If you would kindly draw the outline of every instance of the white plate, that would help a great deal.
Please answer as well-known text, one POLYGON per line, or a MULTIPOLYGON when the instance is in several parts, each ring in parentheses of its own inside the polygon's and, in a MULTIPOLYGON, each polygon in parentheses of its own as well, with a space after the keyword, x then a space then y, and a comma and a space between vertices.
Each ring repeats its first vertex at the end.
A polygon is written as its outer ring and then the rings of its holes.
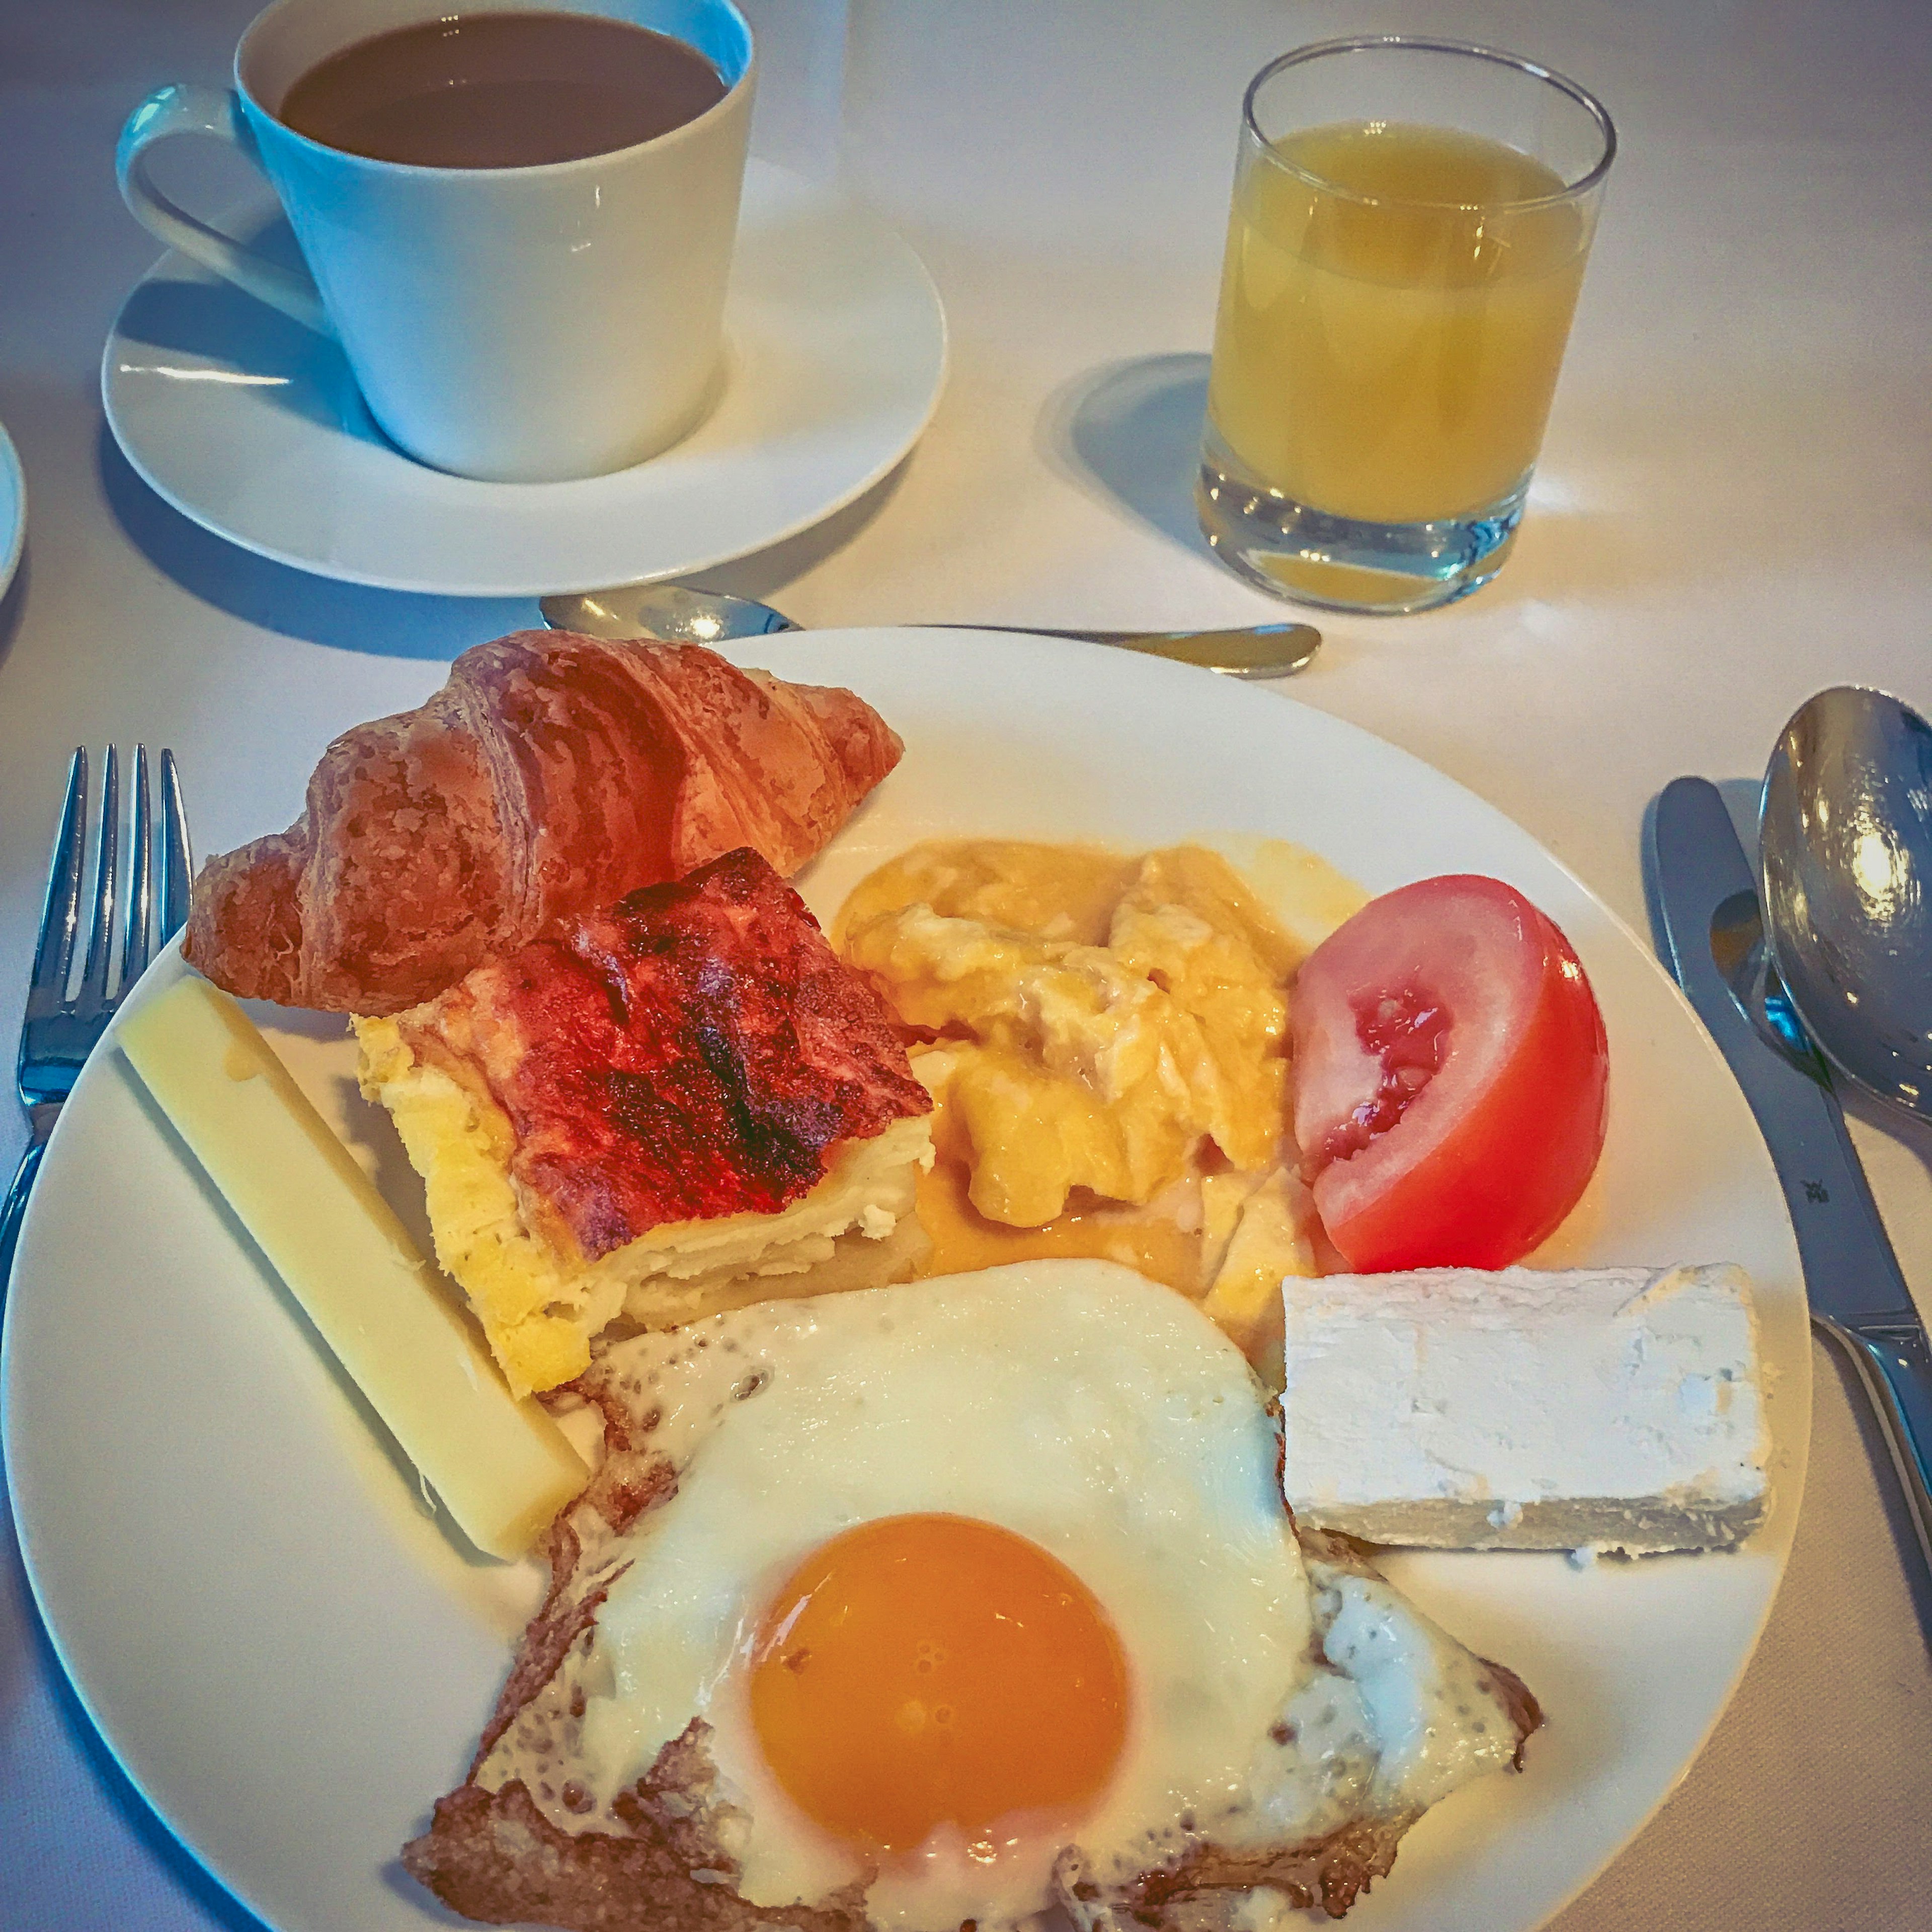
POLYGON ((17 570, 24 545, 26 500, 25 478, 18 453, 4 426, 0 424, 0 598, 4 596, 17 570))
POLYGON ((486 484, 418 465, 386 440, 370 418, 339 349, 172 252, 161 259, 123 304, 103 355, 102 388, 107 418, 128 460, 158 494, 196 522, 248 549, 300 568, 379 587, 454 595, 536 596, 688 574, 783 540, 850 502, 891 470, 924 430, 944 382, 946 330, 936 290, 910 248, 843 196, 756 160, 748 168, 725 326, 728 352, 721 400, 686 440, 650 461, 604 477, 550 484, 486 484))
MULTIPOLYGON (((388 1459, 298 1316, 111 1050, 92 1060, 58 1126, 23 1234, 0 1368, 8 1460, 26 1559, 53 1639, 87 1708, 137 1786, 216 1874, 282 1932, 418 1932, 439 1915, 394 1863, 435 1797, 459 1780, 539 1582, 536 1568, 469 1562, 420 1509, 412 1478, 388 1459)), ((763 639, 746 660, 860 691, 904 735, 904 762, 801 883, 822 916, 871 866, 916 838, 949 832, 1088 838, 1136 848, 1200 835, 1269 834, 1300 840, 1375 890, 1442 870, 1481 870, 1510 880, 1552 914, 1573 940, 1599 994, 1612 1051, 1610 1139, 1586 1202, 1541 1258, 1628 1264, 1736 1259, 1760 1291, 1777 1500, 1768 1526, 1741 1553, 1573 1568, 1559 1556, 1406 1556, 1390 1566, 1406 1587, 1466 1641, 1519 1670, 1548 1706, 1522 1777, 1496 1776, 1455 1796, 1406 1839, 1394 1870, 1351 1917, 1366 1932, 1528 1932, 1586 1882, 1655 1810, 1698 1750, 1750 1654, 1785 1563, 1798 1506, 1808 1431, 1810 1362, 1798 1265, 1776 1180, 1738 1089, 1698 1023, 1640 941, 1522 831, 1412 758, 1318 712, 1184 668, 1062 641, 905 630, 763 639)), ((415 1215, 420 1193, 354 1102, 345 1046, 292 1034, 278 1042, 415 1215)))

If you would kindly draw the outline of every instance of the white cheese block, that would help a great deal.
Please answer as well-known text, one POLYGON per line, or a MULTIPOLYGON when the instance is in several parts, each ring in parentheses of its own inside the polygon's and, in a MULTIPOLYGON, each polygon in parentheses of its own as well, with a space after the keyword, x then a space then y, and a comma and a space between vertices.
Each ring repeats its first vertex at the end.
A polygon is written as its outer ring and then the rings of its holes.
POLYGON ((1723 1266, 1567 1271, 1443 1270, 1285 1281, 1284 1494, 1299 1519, 1377 1543, 1423 1547, 1600 1550, 1640 1553, 1730 1546, 1750 1533, 1765 1514, 1766 1436, 1750 1286, 1740 1268, 1723 1266))
POLYGON ((505 1558, 519 1556, 588 1479, 587 1467, 554 1421, 532 1401, 514 1400, 484 1346, 445 1294, 399 1220, 234 1000, 200 979, 188 978, 145 1004, 118 1028, 118 1042, 150 1092, 349 1373, 464 1533, 482 1551, 505 1558))

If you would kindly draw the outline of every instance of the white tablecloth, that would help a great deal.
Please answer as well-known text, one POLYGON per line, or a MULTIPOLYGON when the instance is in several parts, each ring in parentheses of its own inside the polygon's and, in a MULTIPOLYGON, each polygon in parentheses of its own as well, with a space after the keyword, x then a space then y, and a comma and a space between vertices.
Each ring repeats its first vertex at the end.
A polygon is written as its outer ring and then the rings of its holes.
MULTIPOLYGON (((1558 0, 1536 8, 1452 0, 1403 10, 1333 0, 758 0, 766 70, 757 145, 777 160, 850 179, 914 242, 939 282, 952 328, 952 376, 932 431, 898 475, 818 531, 710 575, 817 625, 932 619, 1151 626, 1280 615, 1204 554, 1187 502, 1240 88, 1262 58, 1303 40, 1407 23, 1517 48, 1576 76, 1610 105, 1623 140, 1523 536, 1502 580, 1458 608, 1418 619, 1323 621, 1328 646, 1292 692, 1418 752, 1527 826, 1639 929, 1646 929, 1637 832, 1646 803, 1677 773, 1753 777, 1790 711, 1821 684, 1870 682, 1932 710, 1932 11, 1912 2, 1558 0)), ((164 80, 219 82, 251 0, 0 4, 0 413, 22 451, 31 495, 27 561, 0 616, 0 1039, 12 1040, 67 751, 79 742, 171 744, 182 759, 200 850, 220 850, 291 818, 314 754, 341 727, 419 700, 458 649, 535 616, 532 609, 356 591, 263 563, 190 526, 136 481, 103 428, 96 370, 107 322, 156 250, 118 204, 110 157, 128 110, 164 80)), ((1556 1922, 1565 1932, 1660 1924, 1694 1932, 1897 1932, 1932 1925, 1932 1679, 1900 1540, 1838 1370, 1821 1354, 1810 1487, 1788 1580, 1738 1696, 1684 1784, 1634 1846, 1556 1922)), ((197 1869, 124 1783, 61 1677, 9 1540, 0 1555, 0 1924, 21 1932, 196 1932, 255 1924, 197 1869)), ((1907 1273, 1932 1292, 1932 1142, 1860 1124, 1859 1135, 1907 1273)), ((224 178, 204 158, 169 157, 176 172, 212 193, 224 178)), ((0 1155, 10 1166, 23 1130, 0 1117, 0 1155)))

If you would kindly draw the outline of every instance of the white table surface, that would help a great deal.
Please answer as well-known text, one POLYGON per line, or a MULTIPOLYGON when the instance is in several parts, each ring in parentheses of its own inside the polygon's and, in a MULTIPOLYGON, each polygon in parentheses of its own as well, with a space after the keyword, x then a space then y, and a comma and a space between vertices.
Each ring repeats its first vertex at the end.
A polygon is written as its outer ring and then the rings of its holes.
MULTIPOLYGON (((1677 773, 1754 777, 1787 714, 1820 685, 1864 681, 1932 710, 1932 10, 1906 0, 1432 2, 1404 9, 1360 0, 756 0, 767 67, 757 145, 776 160, 850 179, 915 242, 939 282, 953 329, 951 385, 922 447, 873 496, 809 536, 710 576, 817 625, 940 620, 1154 626, 1280 616, 1206 556, 1186 506, 1240 86, 1265 57, 1330 33, 1420 24, 1540 57, 1600 92, 1623 140, 1523 536, 1502 579, 1451 610, 1389 621, 1322 618, 1328 644, 1292 691, 1426 758, 1530 828, 1638 929, 1646 929, 1637 836, 1646 804, 1677 773)), ((176 748, 203 853, 287 823, 319 748, 347 724, 419 701, 463 646, 536 618, 533 606, 408 598, 333 585, 261 562, 188 525, 135 479, 104 430, 96 368, 107 322, 157 249, 118 203, 110 154, 127 111, 164 81, 219 82, 251 0, 0 0, 0 415, 21 449, 30 492, 26 563, 0 615, 0 1039, 12 1042, 67 750, 116 738, 176 748)), ((1932 1678, 1902 1542, 1836 1366, 1821 1354, 1810 1487, 1790 1574, 1759 1654, 1708 1748, 1651 1828, 1555 1924, 1565 1932, 1649 1927, 1892 1932, 1932 1926, 1932 1678)), ((0 1553, 0 1924, 12 1932, 200 1932, 255 1925, 178 1847, 122 1779, 59 1674, 6 1531, 0 1553)), ((1932 1138, 1856 1126, 1906 1270, 1932 1305, 1932 1138)), ((0 1109, 0 1156, 10 1168, 24 1128, 0 1109)))

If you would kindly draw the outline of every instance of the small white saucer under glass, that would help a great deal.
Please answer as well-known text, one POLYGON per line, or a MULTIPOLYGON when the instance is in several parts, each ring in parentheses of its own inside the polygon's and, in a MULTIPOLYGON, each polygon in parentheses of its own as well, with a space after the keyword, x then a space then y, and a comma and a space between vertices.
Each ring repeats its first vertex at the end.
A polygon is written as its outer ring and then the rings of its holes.
MULTIPOLYGON (((171 252, 137 285, 116 319, 103 356, 102 388, 108 423, 131 465, 159 494, 195 522, 253 551, 320 574, 385 588, 443 594, 522 597, 684 575, 784 540, 845 506, 886 474, 914 445, 932 416, 944 376, 946 328, 936 290, 915 254, 898 236, 837 192, 755 160, 748 166, 726 322, 727 356, 716 407, 685 440, 645 463, 603 477, 537 485, 478 482, 428 468, 401 453, 373 424, 338 348, 171 252)), ((274 244, 274 210, 262 207, 254 224, 274 244)))

